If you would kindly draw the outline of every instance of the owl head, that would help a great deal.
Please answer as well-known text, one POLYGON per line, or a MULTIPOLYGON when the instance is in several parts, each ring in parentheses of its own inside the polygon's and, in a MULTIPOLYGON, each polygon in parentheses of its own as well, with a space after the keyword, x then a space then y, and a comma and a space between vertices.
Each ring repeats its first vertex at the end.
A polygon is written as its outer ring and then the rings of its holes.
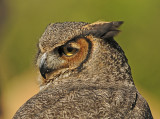
POLYGON ((124 22, 119 21, 117 22, 97 22, 89 24, 84 22, 72 22, 56 23, 48 25, 45 31, 39 40, 38 46, 37 61, 37 66, 40 72, 40 82, 41 87, 45 87, 47 85, 51 83, 53 84, 70 81, 74 82, 78 81, 85 82, 85 81, 95 83, 104 82, 108 82, 113 83, 124 80, 131 79, 131 75, 130 68, 128 64, 127 59, 123 51, 118 44, 113 38, 113 37, 119 33, 118 27, 124 22))

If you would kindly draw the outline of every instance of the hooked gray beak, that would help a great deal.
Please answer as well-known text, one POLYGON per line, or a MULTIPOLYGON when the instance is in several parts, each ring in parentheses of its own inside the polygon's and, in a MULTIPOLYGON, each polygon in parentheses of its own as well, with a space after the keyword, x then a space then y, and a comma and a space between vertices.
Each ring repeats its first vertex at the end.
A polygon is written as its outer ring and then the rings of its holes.
POLYGON ((47 67, 47 61, 46 63, 47 55, 48 54, 44 53, 41 58, 40 62, 39 67, 40 72, 43 78, 46 79, 46 74, 51 72, 52 70, 47 67))

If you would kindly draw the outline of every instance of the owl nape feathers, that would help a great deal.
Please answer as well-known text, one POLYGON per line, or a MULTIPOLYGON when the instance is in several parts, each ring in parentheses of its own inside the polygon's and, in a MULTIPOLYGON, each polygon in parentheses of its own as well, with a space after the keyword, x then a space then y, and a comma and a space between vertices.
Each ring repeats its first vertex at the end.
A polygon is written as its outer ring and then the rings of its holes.
POLYGON ((16 113, 12 119, 40 119, 44 118, 55 119, 80 119, 101 119, 105 118, 108 119, 151 119, 153 118, 149 107, 147 102, 140 94, 137 90, 132 79, 131 70, 126 57, 123 51, 116 41, 112 38, 119 33, 118 27, 124 22, 119 21, 117 22, 96 22, 91 24, 83 22, 72 22, 56 23, 48 25, 45 31, 39 40, 38 47, 37 60, 36 64, 39 70, 39 74, 40 92, 28 100, 16 113))

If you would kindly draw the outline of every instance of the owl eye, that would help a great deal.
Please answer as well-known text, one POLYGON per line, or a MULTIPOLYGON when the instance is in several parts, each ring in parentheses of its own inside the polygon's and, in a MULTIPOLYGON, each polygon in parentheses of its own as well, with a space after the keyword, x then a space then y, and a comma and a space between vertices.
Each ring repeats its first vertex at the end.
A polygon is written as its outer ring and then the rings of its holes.
POLYGON ((65 46, 67 47, 63 47, 63 51, 66 56, 71 56, 75 54, 75 53, 79 50, 70 46, 65 46))

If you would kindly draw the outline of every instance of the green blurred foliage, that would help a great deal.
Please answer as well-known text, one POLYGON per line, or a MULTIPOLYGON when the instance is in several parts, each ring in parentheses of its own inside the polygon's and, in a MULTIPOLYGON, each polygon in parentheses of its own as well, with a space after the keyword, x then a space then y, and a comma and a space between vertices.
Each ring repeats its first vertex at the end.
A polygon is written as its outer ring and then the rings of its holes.
POLYGON ((128 58, 132 71, 133 76, 135 83, 139 85, 143 88, 160 98, 160 86, 159 88, 160 80, 160 68, 160 52, 159 28, 160 14, 160 0, 129 0, 80 0, 29 0, 25 1, 21 0, 16 0, 12 1, 6 0, 6 3, 8 7, 8 19, 5 24, 5 32, 3 35, 3 41, 0 45, 0 76, 1 80, 8 81, 12 77, 21 73, 33 66, 34 61, 34 57, 36 53, 36 46, 38 39, 41 35, 49 23, 69 21, 75 21, 94 22, 99 20, 108 21, 114 21, 121 20, 125 22, 120 29, 123 31, 115 38, 124 50, 128 58))

